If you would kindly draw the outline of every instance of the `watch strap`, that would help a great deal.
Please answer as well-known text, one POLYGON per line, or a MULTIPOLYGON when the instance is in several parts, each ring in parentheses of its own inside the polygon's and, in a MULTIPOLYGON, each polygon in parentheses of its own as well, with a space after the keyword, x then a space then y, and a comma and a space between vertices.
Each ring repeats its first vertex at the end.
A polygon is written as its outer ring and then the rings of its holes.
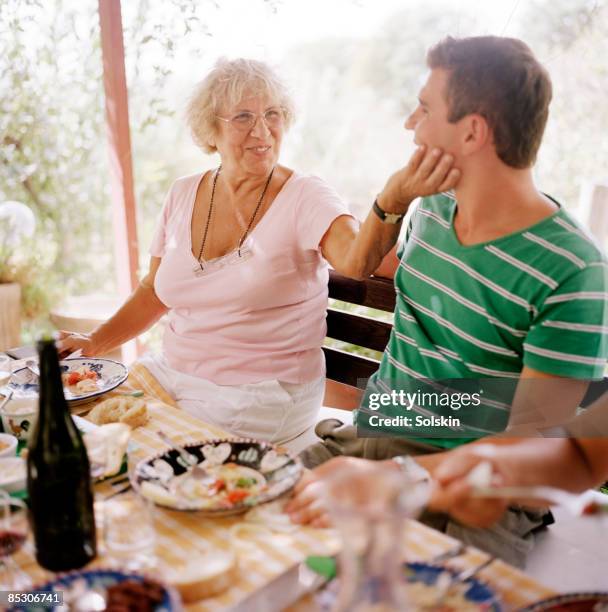
POLYGON ((392 213, 384 211, 378 204, 377 197, 373 204, 372 209, 376 215, 383 223, 392 224, 394 225, 400 223, 403 219, 405 215, 404 213, 392 213))

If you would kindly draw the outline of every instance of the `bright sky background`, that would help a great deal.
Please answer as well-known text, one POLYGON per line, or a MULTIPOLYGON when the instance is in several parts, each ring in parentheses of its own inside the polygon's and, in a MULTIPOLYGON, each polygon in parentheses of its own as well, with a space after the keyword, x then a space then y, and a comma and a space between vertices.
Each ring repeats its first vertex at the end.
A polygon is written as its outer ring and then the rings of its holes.
MULTIPOLYGON (((221 0, 217 9, 210 14, 214 35, 226 54, 263 56, 276 61, 290 45, 328 36, 366 37, 376 34, 390 15, 411 8, 412 12, 421 10, 421 2, 409 0, 283 0, 264 4, 259 0, 221 0)), ((479 16, 479 34, 486 33, 509 34, 509 25, 514 25, 519 5, 531 0, 484 1, 476 0, 460 0, 457 4, 479 16)), ((430 0, 423 4, 444 6, 445 2, 430 0)))
MULTIPOLYGON (((461 0, 455 1, 445 0, 198 0, 196 13, 212 35, 199 41, 191 35, 182 40, 175 40, 175 60, 170 63, 173 84, 165 93, 172 107, 180 113, 191 91, 192 85, 201 79, 220 56, 253 58, 266 61, 277 67, 291 85, 297 89, 298 77, 290 73, 290 64, 285 62, 285 56, 292 47, 328 38, 363 39, 377 36, 393 14, 409 10, 413 13, 445 6, 462 8, 463 13, 476 16, 475 32, 468 30, 465 35, 482 34, 517 35, 518 19, 526 5, 540 0, 461 0)), ((148 7, 148 15, 154 23, 163 23, 166 11, 161 0, 150 0, 148 7)), ((122 0, 123 24, 129 24, 139 3, 122 0)), ((146 51, 153 63, 157 53, 164 53, 160 47, 147 46, 146 51)), ((421 80, 426 67, 421 63, 421 80)), ((455 36, 459 31, 449 31, 455 36)))
MULTIPOLYGON (((201 2, 198 14, 208 26, 212 36, 204 45, 210 51, 198 58, 196 71, 203 75, 219 56, 255 58, 279 64, 290 47, 325 38, 367 38, 378 34, 392 14, 406 10, 420 11, 431 6, 460 6, 463 11, 477 16, 476 32, 467 34, 480 34, 516 35, 518 14, 522 12, 522 7, 535 0, 505 0, 501 1, 461 0, 457 3, 438 0, 307 0, 216 0, 216 2, 201 2)), ((177 60, 174 65, 176 72, 192 78, 192 41, 182 45, 176 40, 177 60)), ((162 24, 162 2, 151 2, 150 9, 157 13, 162 24)), ((130 4, 123 0, 123 12, 127 22, 129 13, 137 3, 130 4)))

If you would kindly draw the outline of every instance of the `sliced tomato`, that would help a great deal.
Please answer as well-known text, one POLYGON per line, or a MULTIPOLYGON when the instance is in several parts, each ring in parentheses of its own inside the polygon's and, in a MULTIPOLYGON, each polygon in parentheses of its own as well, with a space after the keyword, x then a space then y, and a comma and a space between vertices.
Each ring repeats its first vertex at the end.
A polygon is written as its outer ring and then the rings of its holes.
POLYGON ((214 483, 210 485, 210 490, 214 493, 221 491, 226 488, 226 484, 224 480, 220 479, 217 479, 214 483))
POLYGON ((233 490, 227 494, 227 499, 230 503, 235 504, 240 502, 250 495, 249 491, 240 489, 238 490, 233 490))
POLYGON ((68 374, 68 385, 74 385, 81 381, 82 379, 81 375, 78 372, 74 371, 68 374))

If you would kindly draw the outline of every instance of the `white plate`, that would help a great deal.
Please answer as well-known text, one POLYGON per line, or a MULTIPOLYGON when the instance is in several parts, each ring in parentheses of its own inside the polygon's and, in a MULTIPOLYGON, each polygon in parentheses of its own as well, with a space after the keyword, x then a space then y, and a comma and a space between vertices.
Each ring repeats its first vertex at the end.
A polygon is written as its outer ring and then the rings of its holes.
MULTIPOLYGON (((64 393, 70 407, 76 406, 87 403, 115 388, 124 382, 129 374, 125 365, 114 360, 99 358, 73 358, 60 361, 61 373, 72 371, 83 366, 88 368, 98 374, 98 390, 87 393, 76 395, 64 388, 64 393)), ((8 387, 14 390, 14 397, 29 397, 38 395, 38 377, 26 367, 14 372, 9 383, 8 387)))
POLYGON ((0 433, 0 443, 2 443, 0 446, 0 457, 11 457, 15 456, 18 443, 18 441, 16 437, 7 433, 0 433))

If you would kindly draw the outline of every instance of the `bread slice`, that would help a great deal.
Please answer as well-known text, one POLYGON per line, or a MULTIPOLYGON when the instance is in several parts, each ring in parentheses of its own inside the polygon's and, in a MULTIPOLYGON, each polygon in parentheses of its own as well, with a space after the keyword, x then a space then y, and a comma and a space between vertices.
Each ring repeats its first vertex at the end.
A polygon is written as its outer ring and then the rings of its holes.
POLYGON ((178 590, 185 603, 190 603, 219 594, 228 588, 234 581, 237 571, 237 562, 234 553, 226 551, 214 551, 205 555, 195 556, 188 555, 183 565, 168 567, 163 569, 167 582, 178 590))

